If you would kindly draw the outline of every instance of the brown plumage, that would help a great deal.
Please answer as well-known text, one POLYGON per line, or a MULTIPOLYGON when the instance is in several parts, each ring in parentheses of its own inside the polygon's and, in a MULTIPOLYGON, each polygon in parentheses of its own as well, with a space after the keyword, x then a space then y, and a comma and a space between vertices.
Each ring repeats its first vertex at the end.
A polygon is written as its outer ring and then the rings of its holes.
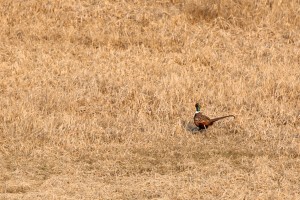
POLYGON ((200 106, 197 102, 195 106, 196 108, 196 112, 194 116, 194 124, 200 129, 198 130, 203 129, 205 129, 212 125, 213 125, 213 123, 219 120, 229 117, 236 117, 233 115, 229 115, 225 116, 212 119, 211 119, 208 117, 204 115, 200 112, 200 106))

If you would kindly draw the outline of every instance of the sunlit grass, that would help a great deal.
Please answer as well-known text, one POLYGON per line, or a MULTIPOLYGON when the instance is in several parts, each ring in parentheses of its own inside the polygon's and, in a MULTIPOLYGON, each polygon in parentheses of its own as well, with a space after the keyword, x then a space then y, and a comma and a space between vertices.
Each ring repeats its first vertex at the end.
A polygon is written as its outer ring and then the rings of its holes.
POLYGON ((29 1, 4 1, 0 3, 0 121, 0 199, 224 199, 298 199, 300 174, 300 81, 299 4, 296 0, 288 1, 153 1, 83 1, 41 2, 29 1), (216 123, 205 132, 194 132, 191 126, 196 102, 200 102, 204 114, 212 118, 234 113, 237 119, 225 119, 216 123))

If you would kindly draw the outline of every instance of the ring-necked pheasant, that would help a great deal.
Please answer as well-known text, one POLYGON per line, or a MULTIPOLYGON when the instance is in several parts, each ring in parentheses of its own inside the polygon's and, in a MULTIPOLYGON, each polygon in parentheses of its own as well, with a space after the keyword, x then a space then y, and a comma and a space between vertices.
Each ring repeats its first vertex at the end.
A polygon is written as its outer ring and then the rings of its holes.
POLYGON ((200 129, 198 130, 205 129, 210 126, 214 124, 213 123, 219 120, 229 117, 234 117, 235 119, 235 116, 233 115, 229 115, 212 119, 211 119, 208 117, 204 115, 200 112, 200 106, 197 102, 195 106, 196 107, 196 111, 194 117, 194 124, 200 129))

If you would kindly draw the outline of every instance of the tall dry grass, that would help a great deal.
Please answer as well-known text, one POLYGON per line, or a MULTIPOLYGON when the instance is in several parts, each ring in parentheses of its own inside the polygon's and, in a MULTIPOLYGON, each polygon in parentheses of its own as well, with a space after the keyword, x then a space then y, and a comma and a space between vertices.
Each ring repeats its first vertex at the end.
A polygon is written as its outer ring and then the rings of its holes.
POLYGON ((0 4, 0 185, 0 199, 251 199, 300 199, 300 4, 299 0, 263 0, 259 1, 241 0, 198 1, 192 0, 109 1, 76 1, 72 0, 60 1, 19 1, 3 0, 0 4), (228 114, 235 114, 237 119, 218 122, 204 133, 193 134, 183 125, 192 121, 195 101, 200 101, 204 113, 212 117, 228 114))

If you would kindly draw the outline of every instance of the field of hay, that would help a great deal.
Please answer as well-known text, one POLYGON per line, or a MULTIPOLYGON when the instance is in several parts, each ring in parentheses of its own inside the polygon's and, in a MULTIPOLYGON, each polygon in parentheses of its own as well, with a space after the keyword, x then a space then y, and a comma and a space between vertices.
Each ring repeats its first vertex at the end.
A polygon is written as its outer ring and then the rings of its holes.
POLYGON ((51 0, 47 1, 27 0, 2 0, 0 7, 0 199, 155 199, 300 199, 300 0, 295 0, 126 0, 51 0), (212 118, 233 113, 237 118, 220 120, 207 130, 200 132, 191 131, 196 101, 202 105, 202 112, 212 118))

